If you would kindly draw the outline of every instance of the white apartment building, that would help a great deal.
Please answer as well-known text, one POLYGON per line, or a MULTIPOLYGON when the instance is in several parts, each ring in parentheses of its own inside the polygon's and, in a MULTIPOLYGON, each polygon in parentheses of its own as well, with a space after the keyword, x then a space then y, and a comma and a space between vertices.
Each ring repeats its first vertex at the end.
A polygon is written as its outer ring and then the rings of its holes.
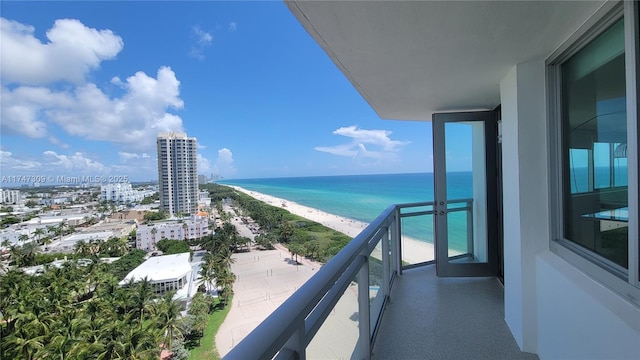
POLYGON ((160 200, 160 204, 161 208, 171 214, 184 213, 189 214, 193 214, 197 211, 198 193, 197 150, 197 138, 189 137, 184 133, 175 133, 159 133, 157 140, 158 170, 158 176, 160 200))
POLYGON ((208 227, 208 222, 206 218, 198 217, 193 216, 190 220, 182 222, 169 222, 157 223, 149 225, 140 225, 137 230, 136 235, 136 248, 148 251, 155 250, 156 242, 162 239, 177 240, 190 240, 200 238, 209 235, 210 231, 208 227))
POLYGON ((112 184, 101 185, 100 201, 109 201, 121 203, 127 203, 138 202, 142 201, 145 197, 153 194, 153 191, 145 190, 141 191, 136 189, 133 189, 131 183, 116 183, 112 184))
POLYGON ((6 190, 0 189, 0 203, 9 204, 17 204, 20 200, 21 196, 19 190, 6 190))
POLYGON ((207 208, 211 207, 211 199, 209 196, 209 192, 205 190, 206 191, 200 191, 198 195, 198 206, 207 208))

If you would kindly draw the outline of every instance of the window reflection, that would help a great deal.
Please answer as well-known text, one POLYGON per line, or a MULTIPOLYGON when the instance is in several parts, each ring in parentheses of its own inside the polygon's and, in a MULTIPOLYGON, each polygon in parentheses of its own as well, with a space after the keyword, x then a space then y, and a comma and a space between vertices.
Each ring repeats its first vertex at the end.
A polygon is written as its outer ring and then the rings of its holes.
POLYGON ((563 135, 564 231, 565 238, 597 254, 615 266, 628 268, 628 204, 626 151, 622 151, 627 140, 623 19, 621 19, 562 65, 562 123, 563 135))

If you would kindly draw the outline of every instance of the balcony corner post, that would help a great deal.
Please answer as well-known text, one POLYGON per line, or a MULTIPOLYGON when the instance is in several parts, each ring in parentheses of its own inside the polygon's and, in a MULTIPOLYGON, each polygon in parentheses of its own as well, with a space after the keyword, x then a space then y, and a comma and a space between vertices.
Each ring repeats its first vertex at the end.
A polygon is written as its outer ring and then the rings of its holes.
POLYGON ((286 349, 289 354, 286 357, 297 360, 306 360, 306 355, 305 332, 305 324, 303 319, 297 327, 298 328, 291 336, 283 347, 281 351, 286 349))
POLYGON ((393 268, 397 275, 402 275, 402 258, 401 235, 401 220, 400 207, 396 206, 394 213, 394 219, 391 236, 393 266, 393 268))
POLYGON ((390 283, 392 267, 393 262, 391 258, 390 251, 390 242, 391 236, 395 229, 395 222, 393 222, 388 230, 385 234, 382 239, 382 252, 383 274, 383 280, 381 286, 385 299, 388 299, 390 295, 390 283))

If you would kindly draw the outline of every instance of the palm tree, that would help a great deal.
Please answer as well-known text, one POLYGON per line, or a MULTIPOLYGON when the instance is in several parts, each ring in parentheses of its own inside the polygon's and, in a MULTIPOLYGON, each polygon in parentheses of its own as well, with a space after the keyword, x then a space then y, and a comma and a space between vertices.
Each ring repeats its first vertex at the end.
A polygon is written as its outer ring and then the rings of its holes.
POLYGON ((84 256, 88 256, 90 253, 90 249, 89 244, 85 241, 83 240, 79 240, 75 245, 75 252, 80 255, 84 257, 84 256))
POLYGON ((156 237, 155 236, 157 232, 157 230, 155 226, 151 229, 152 239, 152 240, 155 244, 156 241, 156 237))
POLYGON ((233 285, 235 281, 236 277, 230 270, 229 268, 222 268, 217 270, 216 277, 216 285, 221 288, 225 306, 228 302, 229 297, 233 294, 233 285))
POLYGON ((175 295, 176 291, 170 291, 165 293, 156 307, 155 312, 156 323, 158 324, 160 329, 164 335, 164 345, 170 349, 174 340, 177 339, 182 339, 182 334, 180 331, 182 320, 180 314, 181 308, 177 301, 173 300, 173 296, 175 295))
POLYGON ((17 246, 13 246, 10 248, 11 256, 11 260, 17 267, 30 266, 35 265, 35 256, 38 250, 38 245, 32 242, 23 245, 22 247, 17 246))
MULTIPOLYGON (((215 282, 215 275, 216 275, 214 271, 213 262, 209 263, 208 264, 205 259, 201 267, 199 274, 202 280, 207 286, 207 291, 209 294, 215 282)), ((206 259, 209 254, 208 252, 205 256, 205 258, 206 259)))
POLYGON ((27 240, 29 240, 29 236, 26 234, 21 234, 20 236, 19 234, 18 241, 21 242, 22 244, 26 243, 27 240))
POLYGON ((280 236, 284 243, 285 242, 289 242, 289 241, 294 234, 294 230, 290 222, 286 221, 285 221, 281 224, 280 231, 280 236))
POLYGON ((145 311, 151 312, 150 307, 150 301, 154 295, 154 287, 146 277, 135 284, 130 290, 134 292, 133 297, 132 295, 133 305, 131 312, 133 316, 137 317, 139 324, 139 328, 142 328, 143 320, 145 311))
POLYGON ((6 338, 6 341, 9 349, 13 349, 15 351, 15 355, 27 360, 32 360, 37 352, 41 350, 44 346, 43 341, 45 336, 33 336, 28 329, 20 328, 6 338))
POLYGON ((89 247, 89 251, 91 255, 96 255, 100 253, 101 253, 101 241, 97 239, 93 239, 91 240, 90 240, 88 245, 89 247))
POLYGON ((114 250, 121 256, 125 255, 129 250, 129 247, 126 238, 117 238, 115 242, 114 243, 114 250))
POLYGON ((116 320, 105 324, 99 336, 99 341, 101 346, 101 350, 96 357, 99 360, 123 359, 126 346, 125 342, 126 336, 125 330, 127 327, 123 321, 116 320))
POLYGON ((150 329, 144 329, 133 327, 129 327, 127 332, 125 346, 123 354, 123 358, 132 360, 143 359, 158 359, 161 350, 158 345, 158 341, 156 333, 150 329))
POLYGON ((40 242, 41 236, 45 234, 45 232, 43 228, 38 228, 34 231, 34 235, 37 236, 37 241, 40 242))
POLYGON ((220 266, 230 268, 231 264, 235 263, 236 259, 232 257, 233 253, 228 249, 230 248, 223 248, 221 249, 215 253, 214 258, 214 263, 220 266))

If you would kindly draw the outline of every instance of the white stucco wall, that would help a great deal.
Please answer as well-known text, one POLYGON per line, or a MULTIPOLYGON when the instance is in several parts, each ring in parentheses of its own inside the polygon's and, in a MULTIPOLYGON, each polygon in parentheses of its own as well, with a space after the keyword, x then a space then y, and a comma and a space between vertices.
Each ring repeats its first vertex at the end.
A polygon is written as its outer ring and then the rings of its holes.
POLYGON ((536 289, 535 284, 535 254, 548 248, 549 234, 548 230, 547 179, 547 162, 544 81, 544 63, 540 60, 517 65, 505 77, 500 83, 502 107, 502 129, 504 228, 505 319, 517 342, 524 351, 536 352, 537 344, 536 326, 537 318, 535 302, 536 289))
POLYGON ((541 359, 640 359, 640 310, 613 292, 549 250, 550 234, 548 168, 548 147, 545 92, 545 69, 543 60, 516 65, 500 83, 502 105, 504 209, 505 320, 522 350, 539 354, 541 359))
POLYGON ((538 293, 536 300, 539 315, 538 352, 541 359, 624 359, 635 360, 640 359, 640 310, 605 287, 592 279, 553 253, 546 252, 536 258, 536 272, 538 293))

